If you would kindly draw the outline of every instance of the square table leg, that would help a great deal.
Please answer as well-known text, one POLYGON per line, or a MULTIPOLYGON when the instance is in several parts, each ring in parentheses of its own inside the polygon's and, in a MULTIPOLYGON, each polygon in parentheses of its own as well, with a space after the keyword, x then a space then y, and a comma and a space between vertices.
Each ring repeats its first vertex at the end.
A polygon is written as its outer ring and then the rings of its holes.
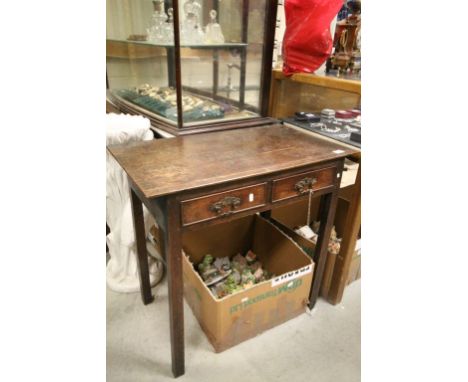
POLYGON ((361 225, 361 166, 360 164, 353 189, 354 189, 350 199, 344 227, 344 231, 339 254, 333 270, 331 284, 327 296, 328 301, 334 304, 339 303, 342 299, 345 288, 353 256, 355 252, 356 241, 357 241, 361 225))
POLYGON ((326 259, 328 252, 328 245, 336 209, 338 198, 338 191, 333 192, 321 196, 319 214, 320 225, 314 259, 316 266, 309 298, 309 308, 311 309, 314 307, 317 300, 322 280, 325 267, 326 259))
POLYGON ((151 291, 149 272, 148 257, 146 246, 146 239, 142 203, 134 191, 130 187, 132 214, 133 222, 136 245, 137 255, 138 270, 140 282, 140 288, 142 300, 145 305, 150 303, 154 300, 151 291))
POLYGON ((183 290, 181 229, 180 224, 180 208, 178 202, 174 197, 167 200, 167 225, 163 228, 165 233, 165 242, 164 247, 167 266, 168 288, 169 312, 172 365, 172 370, 174 377, 182 376, 185 372, 184 329, 183 290))

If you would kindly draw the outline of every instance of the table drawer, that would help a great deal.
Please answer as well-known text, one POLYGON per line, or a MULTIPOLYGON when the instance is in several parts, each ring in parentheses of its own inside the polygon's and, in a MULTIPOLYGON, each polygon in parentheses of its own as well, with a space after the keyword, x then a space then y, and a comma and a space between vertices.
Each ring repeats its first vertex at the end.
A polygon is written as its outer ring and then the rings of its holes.
POLYGON ((204 221, 227 216, 247 210, 259 207, 266 204, 266 183, 256 184, 256 185, 239 188, 219 193, 183 201, 181 203, 182 223, 184 226, 204 221))
POLYGON ((272 202, 278 201, 305 194, 309 191, 310 187, 314 191, 332 186, 334 183, 336 175, 336 167, 330 167, 318 170, 306 172, 300 174, 279 179, 273 181, 272 196, 272 202))

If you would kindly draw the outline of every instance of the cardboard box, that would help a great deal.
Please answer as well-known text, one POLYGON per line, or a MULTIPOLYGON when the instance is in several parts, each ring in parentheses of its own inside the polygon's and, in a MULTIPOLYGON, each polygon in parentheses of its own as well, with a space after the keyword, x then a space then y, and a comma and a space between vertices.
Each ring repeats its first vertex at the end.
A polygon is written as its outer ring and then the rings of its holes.
MULTIPOLYGON (((272 211, 272 218, 278 223, 278 227, 282 230, 296 242, 301 246, 307 248, 307 253, 314 253, 315 249, 315 243, 310 240, 304 238, 296 233, 293 228, 307 224, 307 211, 308 201, 304 200, 287 206, 277 208, 272 211)), ((320 296, 327 296, 331 285, 333 273, 337 255, 328 252, 327 255, 320 291, 320 296)), ((338 237, 342 237, 345 222, 348 208, 348 204, 345 200, 339 199, 335 216, 334 224, 338 237)), ((319 202, 319 198, 314 198, 310 206, 310 212, 311 222, 318 219, 319 202)))
POLYGON ((312 281, 314 263, 300 248, 296 243, 271 223, 257 214, 226 223, 184 233, 183 240, 184 255, 183 260, 184 296, 216 352, 220 352, 305 312, 312 281), (277 276, 243 291, 218 299, 210 291, 194 268, 202 259, 205 254, 210 254, 215 257, 233 256, 238 253, 244 254, 251 248, 268 271, 273 273, 277 276))

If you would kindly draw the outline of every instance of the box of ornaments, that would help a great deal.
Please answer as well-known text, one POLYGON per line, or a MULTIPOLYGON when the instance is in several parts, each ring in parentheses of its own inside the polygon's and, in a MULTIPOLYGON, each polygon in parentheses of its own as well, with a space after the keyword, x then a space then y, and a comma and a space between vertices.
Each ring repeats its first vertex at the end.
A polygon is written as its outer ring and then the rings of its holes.
POLYGON ((225 223, 185 232, 183 236, 183 270, 185 298, 217 353, 255 336, 304 312, 307 304, 313 276, 314 264, 310 257, 291 239, 270 222, 259 215, 252 215, 225 223))
MULTIPOLYGON (((307 200, 276 208, 272 212, 271 217, 277 226, 298 244, 313 258, 320 224, 316 219, 318 219, 319 204, 320 198, 314 198, 309 207, 310 215, 311 219, 310 226, 306 226, 308 202, 307 200)), ((345 200, 339 198, 337 205, 334 223, 332 228, 328 245, 328 252, 324 269, 320 291, 320 295, 326 298, 330 290, 333 279, 334 269, 341 247, 342 238, 345 231, 345 225, 348 214, 349 203, 345 200)), ((351 282, 360 277, 360 240, 358 240, 353 258, 347 283, 351 282)))

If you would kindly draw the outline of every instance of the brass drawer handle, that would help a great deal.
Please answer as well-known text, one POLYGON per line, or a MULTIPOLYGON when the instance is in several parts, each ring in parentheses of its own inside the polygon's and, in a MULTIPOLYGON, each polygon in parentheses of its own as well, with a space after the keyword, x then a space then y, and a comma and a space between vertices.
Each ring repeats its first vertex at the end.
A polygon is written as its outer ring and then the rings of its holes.
POLYGON ((241 203, 241 199, 237 197, 229 196, 227 196, 217 202, 214 203, 209 206, 210 211, 214 212, 219 215, 222 216, 227 216, 233 213, 233 210, 237 208, 241 203), (224 212, 225 208, 230 208, 228 211, 224 212))
POLYGON ((299 194, 303 194, 307 192, 312 191, 312 188, 315 183, 317 183, 317 178, 313 177, 305 177, 305 178, 301 180, 295 184, 294 188, 299 194))

